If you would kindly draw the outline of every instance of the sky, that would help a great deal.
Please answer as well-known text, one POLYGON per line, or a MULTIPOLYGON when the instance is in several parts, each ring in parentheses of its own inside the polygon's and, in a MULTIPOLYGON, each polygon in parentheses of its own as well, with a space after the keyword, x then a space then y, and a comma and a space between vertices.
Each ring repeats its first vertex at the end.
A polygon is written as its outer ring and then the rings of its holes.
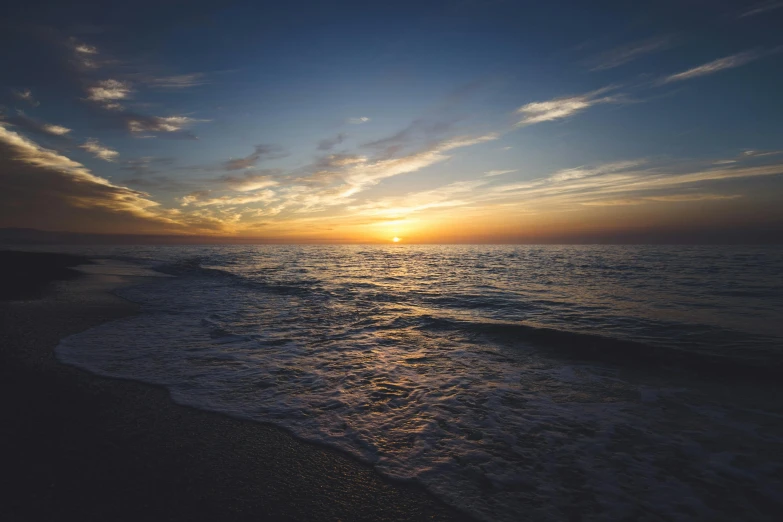
POLYGON ((0 41, 0 227, 106 234, 171 235, 219 241, 378 243, 472 243, 710 241, 783 237, 783 168, 783 2, 707 0, 619 2, 477 0, 368 2, 142 0, 123 2, 19 2, 4 9, 0 41))

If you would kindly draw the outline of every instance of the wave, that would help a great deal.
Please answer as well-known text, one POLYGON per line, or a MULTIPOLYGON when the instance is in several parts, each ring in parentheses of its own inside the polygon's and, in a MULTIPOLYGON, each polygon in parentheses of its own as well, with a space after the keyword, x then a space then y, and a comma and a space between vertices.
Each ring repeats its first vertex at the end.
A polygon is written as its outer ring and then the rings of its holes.
POLYGON ((771 349, 767 352, 753 351, 746 348, 737 348, 743 355, 735 357, 700 351, 692 346, 681 349, 621 339, 614 337, 499 321, 474 321, 424 315, 421 327, 445 330, 456 330, 483 335, 505 344, 519 347, 520 344, 544 351, 551 355, 561 354, 580 359, 651 368, 652 364, 657 370, 684 371, 707 375, 738 378, 763 378, 779 379, 783 366, 777 357, 779 351, 771 349))
MULTIPOLYGON (((519 322, 486 319, 470 320, 446 316, 449 310, 464 309, 480 310, 486 308, 498 310, 511 303, 503 298, 486 299, 477 294, 464 295, 422 296, 427 304, 436 306, 415 317, 403 316, 378 320, 366 319, 353 323, 354 327, 364 324, 387 330, 408 327, 437 330, 451 330, 484 336, 516 349, 531 348, 551 355, 672 372, 685 372, 713 377, 751 379, 777 379, 783 369, 783 361, 778 357, 783 347, 774 345, 768 337, 743 334, 734 346, 722 349, 720 353, 708 350, 711 337, 724 343, 733 332, 708 331, 701 334, 702 339, 696 340, 694 332, 684 325, 659 325, 671 332, 680 330, 677 346, 585 332, 573 329, 531 325, 519 322)), ((322 298, 338 297, 343 300, 351 300, 356 290, 378 290, 369 295, 374 303, 398 303, 404 301, 402 296, 383 291, 383 287, 371 282, 355 282, 343 289, 338 296, 322 288, 320 280, 314 278, 274 281, 265 280, 263 275, 253 279, 226 269, 208 266, 212 260, 207 256, 192 256, 169 262, 152 263, 153 269, 169 275, 223 280, 230 284, 273 295, 303 297, 316 295, 322 298)), ((237 338, 226 330, 225 339, 237 338)), ((562 305, 553 301, 550 305, 562 305)), ((536 305, 543 304, 538 299, 536 305)))
MULTIPOLYGON (((352 258, 328 259, 328 267, 310 270, 321 258, 293 258, 288 265, 274 257, 259 258, 253 253, 232 260, 231 253, 145 260, 172 277, 122 291, 123 296, 142 304, 142 313, 64 339, 55 351, 59 360, 105 376, 138 380, 167 387, 177 403, 285 427, 298 437, 340 449, 370 464, 390 478, 419 481, 445 500, 485 520, 516 520, 522 511, 539 520, 560 520, 582 507, 607 519, 633 518, 639 505, 653 506, 665 518, 678 518, 683 502, 721 497, 745 506, 764 489, 774 498, 780 474, 765 457, 781 446, 783 431, 767 413, 780 408, 774 393, 748 395, 749 411, 738 378, 768 379, 776 386, 781 364, 772 359, 777 345, 747 336, 722 342, 716 353, 706 353, 705 342, 732 331, 690 323, 665 323, 651 313, 642 318, 625 315, 626 305, 598 308, 591 303, 550 294, 539 286, 548 280, 560 294, 574 282, 536 276, 493 285, 479 277, 470 278, 410 265, 405 277, 395 277, 352 258), (694 375, 731 377, 732 387, 725 401, 701 395, 718 387, 694 375), (528 317, 528 322, 488 318, 508 298, 508 317, 528 317), (662 339, 675 342, 674 348, 655 344, 662 339), (535 314, 513 314, 531 305, 535 314), (622 372, 627 365, 650 371, 622 372), (648 339, 660 325, 661 337, 648 339), (688 378, 666 379, 673 372, 688 378)), ((720 509, 707 503, 698 510, 699 518, 719 519, 720 509)), ((690 287, 666 301, 692 294, 690 287)))

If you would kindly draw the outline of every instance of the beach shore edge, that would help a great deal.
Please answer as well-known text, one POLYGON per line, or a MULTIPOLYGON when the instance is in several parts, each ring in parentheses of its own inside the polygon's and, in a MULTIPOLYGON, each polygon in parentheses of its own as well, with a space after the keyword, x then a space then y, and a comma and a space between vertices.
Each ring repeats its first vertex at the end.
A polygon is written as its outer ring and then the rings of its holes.
MULTIPOLYGON (((70 519, 159 520, 470 520, 414 484, 391 483, 366 466, 344 454, 299 440, 275 426, 244 421, 175 404, 165 389, 135 382, 104 378, 57 362, 53 351, 63 337, 139 312, 136 305, 111 293, 113 289, 135 283, 132 278, 102 274, 83 274, 76 277, 59 269, 55 271, 40 270, 42 280, 35 292, 18 299, 0 300, 0 378, 5 421, 0 431, 6 475, 13 478, 0 511, 3 520, 65 520, 70 519)), ((35 254, 39 267, 45 265, 42 254, 35 254)))

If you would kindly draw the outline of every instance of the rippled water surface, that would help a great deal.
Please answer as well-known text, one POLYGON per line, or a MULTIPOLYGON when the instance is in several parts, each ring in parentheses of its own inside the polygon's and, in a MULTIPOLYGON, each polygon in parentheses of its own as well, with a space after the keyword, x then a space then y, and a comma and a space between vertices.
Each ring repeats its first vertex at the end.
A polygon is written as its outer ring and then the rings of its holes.
POLYGON ((485 520, 638 519, 771 520, 783 506, 783 405, 776 373, 783 359, 783 250, 771 248, 681 247, 391 246, 118 247, 93 249, 89 253, 137 262, 175 276, 119 291, 121 295, 142 304, 143 313, 65 339, 56 351, 61 360, 98 373, 166 385, 177 402, 286 427, 298 436, 332 445, 371 463, 385 475, 418 481, 449 502, 485 520))

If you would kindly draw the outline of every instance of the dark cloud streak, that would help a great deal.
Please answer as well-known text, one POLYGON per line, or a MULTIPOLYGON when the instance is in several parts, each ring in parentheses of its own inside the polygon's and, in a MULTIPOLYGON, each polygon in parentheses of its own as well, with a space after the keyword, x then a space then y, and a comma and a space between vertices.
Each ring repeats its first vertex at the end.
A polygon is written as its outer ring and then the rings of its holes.
POLYGON ((259 161, 264 160, 278 159, 287 156, 287 153, 278 146, 266 144, 259 144, 255 146, 253 153, 243 158, 232 159, 224 163, 224 168, 229 171, 245 169, 255 166, 259 161))
POLYGON ((15 115, 5 117, 0 113, 0 119, 1 119, 15 126, 22 130, 36 134, 63 140, 70 140, 68 135, 72 130, 62 126, 47 123, 35 118, 28 116, 22 111, 18 110, 15 115))
POLYGON ((318 146, 318 150, 327 151, 332 149, 336 146, 344 142, 348 136, 344 133, 340 133, 335 136, 330 138, 323 139, 319 142, 318 146))

